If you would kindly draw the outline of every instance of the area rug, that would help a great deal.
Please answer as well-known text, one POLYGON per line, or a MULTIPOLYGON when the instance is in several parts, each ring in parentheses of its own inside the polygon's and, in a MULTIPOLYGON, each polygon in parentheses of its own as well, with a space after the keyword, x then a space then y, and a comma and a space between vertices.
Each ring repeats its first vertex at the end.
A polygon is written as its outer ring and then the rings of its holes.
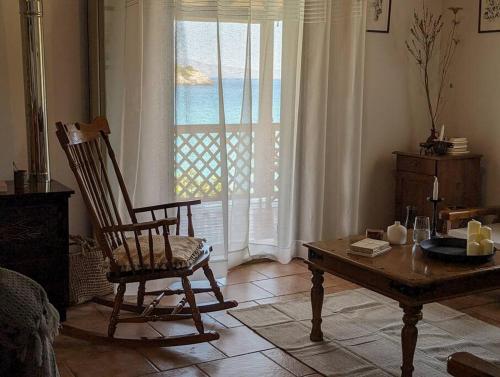
MULTIPOLYGON (((400 376, 401 353, 400 336, 402 325, 402 311, 396 302, 369 290, 363 288, 324 296, 322 329, 324 334, 324 341, 319 343, 311 342, 309 338, 311 323, 311 304, 307 297, 286 302, 270 304, 229 311, 229 313, 264 338, 318 372, 327 376, 358 376, 363 377, 400 376)), ((449 376, 446 372, 446 361, 448 356, 456 352, 463 351, 470 352, 495 364, 500 365, 500 328, 486 323, 440 304, 434 303, 423 306, 423 320, 418 323, 419 334, 414 363, 415 369, 414 376, 449 376)))

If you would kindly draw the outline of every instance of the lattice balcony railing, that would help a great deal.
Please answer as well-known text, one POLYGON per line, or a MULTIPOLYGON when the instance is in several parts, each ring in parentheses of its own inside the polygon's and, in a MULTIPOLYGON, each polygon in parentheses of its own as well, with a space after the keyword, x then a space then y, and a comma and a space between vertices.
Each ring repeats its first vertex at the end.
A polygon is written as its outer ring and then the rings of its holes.
POLYGON ((194 198, 201 198, 207 200, 220 200, 223 188, 223 169, 227 168, 228 178, 228 192, 233 195, 250 193, 254 197, 266 197, 274 199, 278 190, 279 175, 278 171, 279 151, 279 124, 274 124, 269 127, 257 125, 250 132, 238 125, 226 126, 226 135, 227 167, 223 166, 221 155, 221 136, 218 125, 197 125, 177 126, 175 160, 176 196, 181 199, 194 198))

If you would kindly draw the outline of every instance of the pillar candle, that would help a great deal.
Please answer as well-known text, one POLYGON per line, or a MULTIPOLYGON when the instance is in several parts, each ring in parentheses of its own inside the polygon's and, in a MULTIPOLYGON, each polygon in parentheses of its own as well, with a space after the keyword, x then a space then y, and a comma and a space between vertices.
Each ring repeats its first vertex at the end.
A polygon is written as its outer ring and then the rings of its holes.
POLYGON ((486 226, 482 226, 480 230, 481 235, 483 239, 486 239, 491 240, 492 238, 492 230, 491 228, 486 226))
POLYGON ((435 178, 434 180, 433 193, 433 197, 432 195, 433 200, 438 200, 439 194, 439 186, 438 179, 437 177, 433 177, 435 178))
POLYGON ((482 253, 482 248, 480 244, 472 241, 467 243, 467 255, 481 255, 482 253))
POLYGON ((481 246, 483 256, 484 255, 488 255, 493 254, 494 250, 494 242, 490 239, 483 239, 480 244, 481 246))
POLYGON ((472 220, 468 222, 467 233, 467 239, 470 239, 471 235, 475 234, 479 234, 481 229, 481 224, 480 222, 475 220, 472 220))

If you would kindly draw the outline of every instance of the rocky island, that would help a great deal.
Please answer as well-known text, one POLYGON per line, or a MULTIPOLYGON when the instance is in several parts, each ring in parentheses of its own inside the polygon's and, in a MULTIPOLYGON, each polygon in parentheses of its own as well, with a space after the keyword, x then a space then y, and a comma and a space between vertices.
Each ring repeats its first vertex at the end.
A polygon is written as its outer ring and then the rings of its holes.
POLYGON ((180 85, 212 85, 213 81, 206 75, 193 67, 189 65, 190 66, 177 66, 176 84, 180 85))

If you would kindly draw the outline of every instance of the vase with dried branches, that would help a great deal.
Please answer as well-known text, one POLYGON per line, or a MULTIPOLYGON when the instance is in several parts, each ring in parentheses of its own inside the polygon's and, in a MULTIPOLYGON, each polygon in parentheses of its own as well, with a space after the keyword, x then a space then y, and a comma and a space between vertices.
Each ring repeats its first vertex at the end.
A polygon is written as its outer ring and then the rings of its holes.
POLYGON ((444 90, 448 83, 448 75, 455 53, 459 40, 457 36, 457 29, 460 22, 458 19, 458 14, 462 8, 456 7, 447 8, 453 13, 448 38, 442 42, 440 37, 444 27, 444 23, 442 15, 434 15, 428 7, 423 2, 421 15, 414 11, 413 21, 410 30, 410 36, 406 43, 407 50, 417 63, 421 76, 421 80, 424 87, 429 115, 431 123, 431 133, 425 144, 431 147, 433 143, 437 138, 437 130, 436 125, 444 105, 444 90), (431 74, 436 69, 435 64, 435 56, 439 47, 439 42, 444 43, 440 61, 439 60, 437 70, 438 74, 435 83, 431 74))

